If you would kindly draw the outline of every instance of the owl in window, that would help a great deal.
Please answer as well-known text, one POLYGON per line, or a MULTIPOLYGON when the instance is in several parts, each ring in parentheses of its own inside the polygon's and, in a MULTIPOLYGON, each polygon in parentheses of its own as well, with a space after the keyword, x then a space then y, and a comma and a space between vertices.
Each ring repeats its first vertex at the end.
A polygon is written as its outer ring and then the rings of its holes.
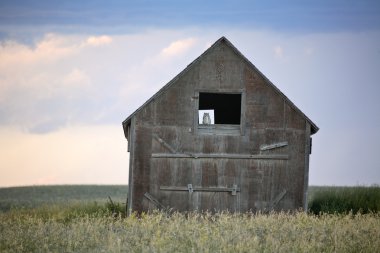
POLYGON ((208 124, 206 125, 211 124, 211 119, 209 113, 204 113, 203 115, 203 119, 202 124, 208 124))

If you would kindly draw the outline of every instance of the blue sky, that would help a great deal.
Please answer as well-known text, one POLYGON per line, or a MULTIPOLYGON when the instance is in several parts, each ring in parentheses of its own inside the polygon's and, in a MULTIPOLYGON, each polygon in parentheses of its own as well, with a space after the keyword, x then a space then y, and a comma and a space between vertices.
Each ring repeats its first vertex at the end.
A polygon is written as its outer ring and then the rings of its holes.
POLYGON ((380 184, 380 161, 378 157, 380 138, 380 101, 378 97, 380 89, 380 1, 141 1, 3 1, 0 5, 0 158, 1 186, 40 184, 64 184, 77 183, 122 184, 128 182, 128 156, 120 122, 189 64, 221 36, 225 36, 285 94, 322 129, 314 137, 310 168, 310 183, 316 185, 333 185, 380 184))
POLYGON ((380 27, 380 2, 367 0, 359 1, 348 0, 294 1, 233 1, 229 0, 211 1, 177 1, 173 0, 161 1, 51 1, 22 1, 3 0, 0 4, 0 24, 20 29, 4 29, 3 37, 12 34, 20 34, 24 29, 19 28, 26 26, 35 32, 58 31, 71 32, 114 33, 137 32, 147 27, 156 28, 212 27, 240 27, 246 29, 270 29, 278 31, 295 32, 327 32, 375 30, 380 27))

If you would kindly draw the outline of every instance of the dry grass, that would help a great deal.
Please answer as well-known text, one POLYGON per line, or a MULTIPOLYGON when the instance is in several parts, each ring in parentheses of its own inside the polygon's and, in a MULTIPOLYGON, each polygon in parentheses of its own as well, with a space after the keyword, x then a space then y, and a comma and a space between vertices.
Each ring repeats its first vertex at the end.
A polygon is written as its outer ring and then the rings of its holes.
POLYGON ((187 215, 176 213, 170 216, 160 212, 143 216, 139 218, 133 216, 126 218, 112 218, 104 212, 80 215, 69 220, 65 220, 53 213, 48 218, 40 216, 36 213, 32 214, 22 213, 15 210, 0 214, 0 252, 377 252, 380 247, 380 215, 376 213, 361 215, 333 215, 327 214, 318 216, 310 215, 301 212, 293 214, 280 213, 264 214, 234 214, 222 213, 214 215, 208 214, 191 213, 187 215))
POLYGON ((380 212, 371 212, 372 208, 363 209, 368 205, 377 204, 378 189, 365 189, 358 192, 353 189, 349 196, 360 196, 358 197, 348 197, 346 189, 340 188, 313 188, 311 199, 314 203, 323 203, 332 192, 337 196, 347 196, 334 202, 328 201, 323 206, 330 208, 331 203, 344 203, 358 199, 362 200, 360 208, 368 211, 368 214, 348 212, 345 208, 341 214, 331 208, 335 214, 325 214, 315 215, 303 213, 239 214, 220 213, 215 215, 192 213, 186 215, 175 213, 170 216, 159 212, 143 216, 139 218, 133 216, 126 218, 119 217, 113 218, 112 213, 115 209, 115 205, 109 206, 108 195, 115 201, 117 211, 122 212, 124 208, 123 202, 127 190, 126 186, 51 186, 40 187, 0 188, 0 252, 372 252, 380 252, 380 212))

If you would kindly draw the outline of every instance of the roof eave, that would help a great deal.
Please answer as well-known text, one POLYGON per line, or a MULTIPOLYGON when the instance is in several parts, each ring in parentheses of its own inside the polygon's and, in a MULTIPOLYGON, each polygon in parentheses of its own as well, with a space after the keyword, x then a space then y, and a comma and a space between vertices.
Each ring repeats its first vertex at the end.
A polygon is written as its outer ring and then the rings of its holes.
POLYGON ((311 125, 311 134, 310 135, 316 134, 319 130, 319 129, 314 123, 309 120, 309 122, 311 125))
POLYGON ((127 129, 128 125, 132 124, 131 123, 131 120, 133 115, 130 115, 127 119, 122 122, 122 125, 125 138, 128 139, 128 133, 127 129))

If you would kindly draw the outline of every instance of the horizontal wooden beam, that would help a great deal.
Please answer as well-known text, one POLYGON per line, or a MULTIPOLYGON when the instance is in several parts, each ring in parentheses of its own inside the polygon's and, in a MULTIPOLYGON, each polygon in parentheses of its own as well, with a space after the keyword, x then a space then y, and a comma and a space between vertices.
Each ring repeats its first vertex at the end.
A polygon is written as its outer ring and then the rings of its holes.
POLYGON ((285 154, 260 154, 256 155, 246 154, 206 154, 202 153, 188 154, 184 153, 180 154, 180 153, 175 154, 171 153, 153 153, 151 158, 191 158, 195 159, 200 158, 198 159, 205 158, 227 159, 258 159, 279 160, 288 160, 289 156, 285 154))
POLYGON ((161 185, 160 190, 167 191, 187 191, 190 193, 195 191, 208 192, 230 192, 233 194, 231 195, 236 195, 236 192, 240 192, 240 188, 237 187, 237 185, 235 185, 231 188, 225 187, 193 187, 190 183, 187 187, 167 186, 162 186, 161 185))

